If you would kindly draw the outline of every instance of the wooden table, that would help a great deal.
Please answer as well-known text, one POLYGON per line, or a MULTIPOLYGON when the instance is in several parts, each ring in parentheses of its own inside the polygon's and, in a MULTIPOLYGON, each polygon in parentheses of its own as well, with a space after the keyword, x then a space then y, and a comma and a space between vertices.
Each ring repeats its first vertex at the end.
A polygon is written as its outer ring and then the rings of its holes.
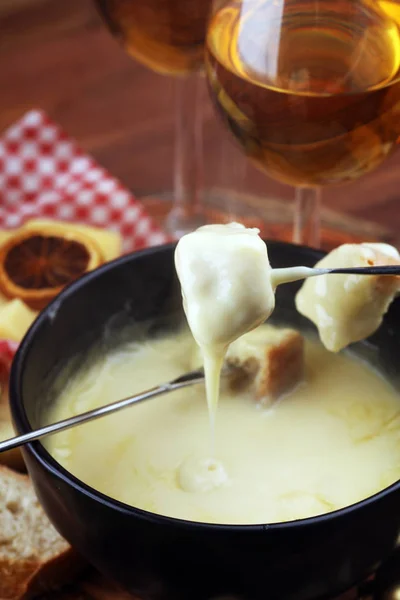
MULTIPOLYGON (((48 593, 35 600, 142 600, 142 599, 124 592, 105 580, 98 574, 91 572, 76 582, 60 590, 48 593)), ((357 590, 353 589, 340 596, 335 600, 373 600, 368 594, 360 596, 357 594, 357 590)), ((221 596, 221 600, 235 600, 231 597, 223 598, 221 596)), ((387 600, 391 600, 390 596, 387 600)))
MULTIPOLYGON (((0 132, 31 108, 42 108, 100 162, 139 196, 159 193, 172 187, 172 169, 174 85, 173 80, 153 74, 127 57, 102 24, 90 0, 0 0, 0 132)), ((400 229, 400 153, 384 164, 380 169, 356 183, 339 189, 327 191, 323 196, 326 206, 400 229)), ((204 91, 204 134, 207 151, 205 185, 245 185, 248 192, 291 200, 293 196, 293 189, 268 179, 250 166, 245 167, 244 161, 216 120, 207 97, 204 91), (233 173, 240 174, 241 181, 231 180, 233 173)), ((45 598, 63 600, 128 600, 127 594, 118 592, 98 576, 90 574, 79 583, 45 598)))

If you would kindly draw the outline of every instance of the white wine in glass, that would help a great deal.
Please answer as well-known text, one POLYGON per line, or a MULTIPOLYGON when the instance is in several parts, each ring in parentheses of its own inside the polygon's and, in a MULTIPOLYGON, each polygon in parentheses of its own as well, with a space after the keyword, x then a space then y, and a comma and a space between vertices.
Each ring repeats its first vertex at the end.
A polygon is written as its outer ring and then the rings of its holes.
POLYGON ((295 242, 318 246, 320 237, 319 206, 318 194, 322 187, 350 182, 378 166, 394 150, 400 131, 400 3, 372 0, 215 0, 206 40, 206 70, 212 98, 217 109, 249 158, 273 178, 296 187, 296 211, 294 237, 295 242))
POLYGON ((201 119, 201 108, 200 87, 198 73, 204 68, 204 48, 206 29, 212 0, 95 0, 98 7, 110 30, 121 42, 126 52, 141 63, 159 73, 175 76, 177 90, 176 121, 176 142, 174 181, 174 204, 165 224, 168 230, 177 237, 203 223, 203 217, 200 195, 202 168, 201 119))

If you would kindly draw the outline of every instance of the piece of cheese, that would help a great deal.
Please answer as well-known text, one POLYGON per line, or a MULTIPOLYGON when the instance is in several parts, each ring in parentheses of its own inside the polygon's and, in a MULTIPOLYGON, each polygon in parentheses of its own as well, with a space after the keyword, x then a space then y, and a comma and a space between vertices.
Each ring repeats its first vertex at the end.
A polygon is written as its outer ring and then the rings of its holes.
POLYGON ((38 313, 30 309, 24 302, 19 299, 14 299, 2 305, 0 309, 0 338, 19 342, 23 337, 35 319, 38 313))

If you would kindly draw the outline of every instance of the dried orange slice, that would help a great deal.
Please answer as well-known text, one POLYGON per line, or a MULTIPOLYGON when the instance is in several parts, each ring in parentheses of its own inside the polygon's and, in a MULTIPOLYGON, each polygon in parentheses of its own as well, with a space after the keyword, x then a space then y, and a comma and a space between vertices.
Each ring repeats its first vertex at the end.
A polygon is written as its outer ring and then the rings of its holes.
POLYGON ((20 231, 6 240, 0 247, 0 290, 7 298, 18 298, 25 302, 32 309, 40 310, 52 300, 62 289, 66 285, 85 273, 97 267, 104 262, 103 254, 94 240, 80 232, 62 232, 55 228, 53 232, 48 226, 44 231, 30 230, 20 231))

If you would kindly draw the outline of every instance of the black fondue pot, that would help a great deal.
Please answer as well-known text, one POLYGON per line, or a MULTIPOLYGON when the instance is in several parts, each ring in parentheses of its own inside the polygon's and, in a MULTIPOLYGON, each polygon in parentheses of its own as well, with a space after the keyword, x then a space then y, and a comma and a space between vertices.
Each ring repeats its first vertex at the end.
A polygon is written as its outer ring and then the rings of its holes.
MULTIPOLYGON (((38 495, 49 517, 61 534, 101 572, 145 600, 200 600, 232 595, 245 600, 311 600, 333 596, 363 580, 387 558, 396 546, 400 527, 400 487, 399 482, 360 503, 327 515, 287 523, 240 526, 203 524, 164 517, 125 505, 102 494, 77 479, 58 464, 38 441, 26 447, 24 456, 38 495)), ((10 391, 13 418, 18 433, 25 433, 39 426, 45 403, 51 401, 48 391, 53 373, 72 359, 96 345, 107 323, 113 318, 121 323, 153 321, 153 328, 173 327, 183 320, 180 291, 174 270, 173 257, 174 246, 168 245, 127 255, 85 276, 68 287, 37 319, 21 344, 12 368, 10 391)), ((358 344, 356 351, 373 362, 396 383, 400 346, 400 301, 394 301, 378 333, 365 343, 358 344)), ((315 264, 321 254, 314 250, 285 243, 272 242, 268 244, 271 263, 274 267, 315 264)), ((294 297, 298 283, 279 287, 274 319, 295 326, 312 329, 311 325, 294 311, 294 297)))

